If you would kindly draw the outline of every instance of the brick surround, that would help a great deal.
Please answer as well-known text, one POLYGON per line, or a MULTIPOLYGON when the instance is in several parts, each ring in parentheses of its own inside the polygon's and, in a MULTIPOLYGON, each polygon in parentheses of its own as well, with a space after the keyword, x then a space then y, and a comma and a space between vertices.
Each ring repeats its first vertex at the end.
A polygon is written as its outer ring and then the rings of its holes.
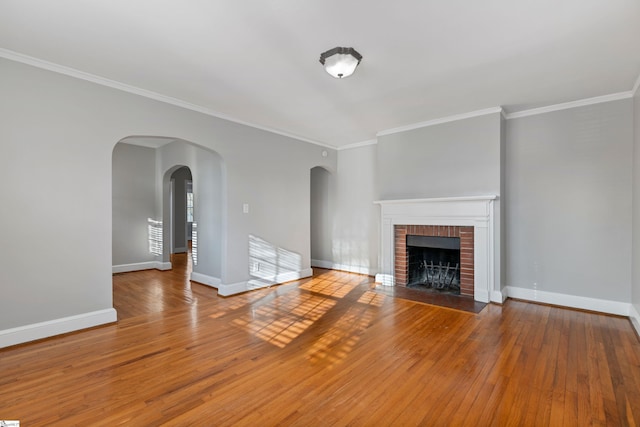
POLYGON ((394 265, 395 284, 399 286, 406 286, 408 279, 408 251, 406 245, 406 235, 446 237, 460 237, 460 294, 467 296, 474 296, 474 226, 446 226, 424 225, 394 225, 395 255, 394 265))

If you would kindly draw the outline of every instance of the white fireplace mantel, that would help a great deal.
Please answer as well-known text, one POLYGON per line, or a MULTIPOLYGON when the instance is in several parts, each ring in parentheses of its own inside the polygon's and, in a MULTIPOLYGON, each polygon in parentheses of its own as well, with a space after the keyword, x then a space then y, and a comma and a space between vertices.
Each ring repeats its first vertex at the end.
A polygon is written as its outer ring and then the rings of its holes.
POLYGON ((499 290, 495 282, 495 261, 499 259, 499 254, 496 255, 494 201, 499 197, 495 195, 479 196, 376 201, 381 207, 381 257, 380 261, 381 271, 376 277, 376 281, 386 286, 394 286, 394 225, 429 225, 474 226, 474 299, 483 302, 489 302, 493 290, 499 290))

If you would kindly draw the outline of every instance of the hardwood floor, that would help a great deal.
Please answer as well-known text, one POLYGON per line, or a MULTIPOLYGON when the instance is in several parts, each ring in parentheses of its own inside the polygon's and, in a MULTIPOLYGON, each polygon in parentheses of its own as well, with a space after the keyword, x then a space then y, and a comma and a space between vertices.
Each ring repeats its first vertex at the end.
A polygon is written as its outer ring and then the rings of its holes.
POLYGON ((484 309, 487 304, 475 301, 472 297, 461 295, 456 295, 445 293, 441 293, 430 289, 426 290, 418 288, 414 288, 401 286, 377 286, 375 289, 376 292, 392 297, 410 300, 416 302, 423 302, 423 303, 456 309, 473 313, 478 313, 484 309))
POLYGON ((147 270, 135 272, 114 274, 113 279, 113 302, 118 314, 119 321, 140 315, 154 313, 159 313, 214 299, 216 289, 196 283, 191 283, 189 279, 192 267, 190 258, 185 253, 172 255, 171 263, 174 269, 167 271, 147 270))
POLYGON ((183 268, 169 272, 149 271, 114 275, 114 301, 120 317, 119 323, 0 351, 0 419, 19 419, 24 426, 79 425, 198 425, 284 425, 317 426, 340 425, 382 426, 439 425, 499 426, 560 425, 640 425, 640 344, 627 319, 508 300, 504 306, 489 305, 477 314, 417 303, 374 292, 369 277, 323 270, 313 278, 228 298, 217 297, 213 289, 187 282, 183 268))

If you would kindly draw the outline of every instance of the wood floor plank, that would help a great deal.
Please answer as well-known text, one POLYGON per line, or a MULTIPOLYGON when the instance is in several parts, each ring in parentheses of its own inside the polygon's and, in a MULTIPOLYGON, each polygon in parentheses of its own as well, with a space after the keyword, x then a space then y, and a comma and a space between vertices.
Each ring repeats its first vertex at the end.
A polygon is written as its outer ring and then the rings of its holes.
POLYGON ((318 269, 312 278, 226 298, 217 296, 214 289, 188 281, 188 257, 176 256, 173 271, 147 271, 114 275, 114 304, 118 312, 119 323, 0 350, 0 419, 17 419, 29 426, 108 425, 290 425, 294 426, 443 425, 497 426, 520 425, 634 425, 640 424, 640 345, 628 319, 509 300, 503 306, 489 305, 477 314, 413 302, 374 291, 374 283, 366 276, 318 269))

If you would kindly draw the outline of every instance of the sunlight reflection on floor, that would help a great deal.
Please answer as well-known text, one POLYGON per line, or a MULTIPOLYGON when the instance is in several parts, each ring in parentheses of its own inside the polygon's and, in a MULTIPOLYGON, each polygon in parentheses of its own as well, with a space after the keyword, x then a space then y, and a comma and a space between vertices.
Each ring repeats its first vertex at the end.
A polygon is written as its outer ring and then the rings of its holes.
POLYGON ((227 304, 219 310, 209 315, 210 318, 219 318, 233 311, 255 302, 263 298, 267 294, 263 291, 255 291, 239 297, 232 297, 227 300, 228 304, 227 304))
POLYGON ((307 358, 312 362, 327 362, 331 366, 343 360, 353 348, 366 328, 370 325, 376 312, 371 307, 358 305, 352 307, 336 322, 334 327, 322 335, 314 344, 307 353, 307 358))
POLYGON ((280 296, 271 302, 257 308, 251 313, 234 320, 233 324, 247 330, 257 337, 278 347, 283 348, 307 329, 325 313, 335 305, 336 301, 319 296, 305 293, 305 294, 286 295, 280 296))
POLYGON ((381 307, 385 299, 385 295, 379 294, 372 291, 365 291, 362 295, 358 300, 359 304, 360 303, 381 307))
MULTIPOLYGON (((293 340, 299 336, 331 309, 343 298, 358 286, 357 282, 347 283, 321 279, 310 281, 299 286, 299 289, 306 292, 282 295, 232 322, 235 326, 243 328, 253 335, 282 349, 293 340)), ((307 354, 309 361, 326 363, 332 365, 344 359, 355 345, 364 331, 371 323, 378 308, 384 303, 387 296, 366 290, 340 318, 331 330, 324 332, 315 342, 307 354)))
POLYGON ((341 282, 337 280, 331 280, 324 279, 320 280, 314 280, 303 284, 299 288, 329 296, 341 298, 345 296, 355 288, 359 284, 354 282, 341 282))

